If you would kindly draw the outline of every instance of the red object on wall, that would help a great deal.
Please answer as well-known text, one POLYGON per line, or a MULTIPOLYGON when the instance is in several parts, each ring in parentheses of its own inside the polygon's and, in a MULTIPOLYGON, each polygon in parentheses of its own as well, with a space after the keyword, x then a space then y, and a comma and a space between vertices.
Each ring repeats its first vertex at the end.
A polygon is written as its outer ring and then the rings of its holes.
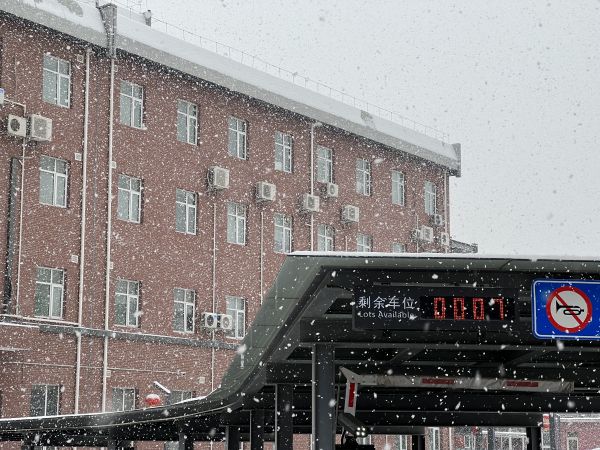
POLYGON ((548 414, 543 414, 543 418, 542 427, 544 431, 549 431, 550 429, 550 415, 548 414))
POLYGON ((145 403, 147 407, 155 407, 160 406, 161 402, 161 398, 156 394, 148 394, 145 398, 145 403))

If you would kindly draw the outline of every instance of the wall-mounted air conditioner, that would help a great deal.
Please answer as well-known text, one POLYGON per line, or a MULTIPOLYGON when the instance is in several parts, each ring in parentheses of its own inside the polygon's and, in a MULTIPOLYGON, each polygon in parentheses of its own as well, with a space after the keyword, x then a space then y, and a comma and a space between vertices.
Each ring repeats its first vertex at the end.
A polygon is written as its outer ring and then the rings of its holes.
POLYGON ((342 209, 342 220, 343 222, 347 222, 358 223, 359 221, 359 208, 355 206, 351 205, 344 205, 342 209))
POLYGON ((201 321, 202 327, 208 329, 216 329, 218 326, 218 314, 209 312, 203 312, 202 314, 201 321))
POLYGON ((23 138, 27 136, 27 122, 26 118, 9 114, 7 122, 7 133, 12 136, 19 137, 23 138))
POLYGON ((450 246, 450 238, 449 233, 443 232, 440 235, 440 241, 441 245, 446 247, 450 246))
POLYGON ((47 142, 52 140, 52 119, 50 119, 39 115, 33 114, 29 116, 29 138, 35 141, 47 142))
POLYGON ((435 214, 431 215, 431 224, 435 226, 443 226, 444 224, 444 216, 440 214, 435 214))
POLYGON ((319 212, 320 201, 319 203, 320 198, 317 196, 306 193, 306 194, 303 195, 302 202, 302 209, 303 211, 312 212, 319 212))
POLYGON ((325 197, 330 198, 337 198, 339 195, 339 187, 337 184, 333 183, 326 183, 326 186, 325 197))
POLYGON ((256 190, 256 197, 257 201, 274 201, 276 196, 276 186, 270 183, 261 181, 257 183, 256 190))
POLYGON ((420 229, 416 228, 418 229, 413 229, 411 233, 411 238, 415 241, 421 241, 422 239, 422 233, 421 229, 420 229))
POLYGON ((229 171, 228 169, 216 166, 210 166, 208 172, 208 185, 210 189, 216 190, 229 189, 229 171))
POLYGON ((224 314, 220 314, 219 317, 219 328, 226 331, 228 330, 232 330, 234 326, 233 317, 230 315, 224 314))

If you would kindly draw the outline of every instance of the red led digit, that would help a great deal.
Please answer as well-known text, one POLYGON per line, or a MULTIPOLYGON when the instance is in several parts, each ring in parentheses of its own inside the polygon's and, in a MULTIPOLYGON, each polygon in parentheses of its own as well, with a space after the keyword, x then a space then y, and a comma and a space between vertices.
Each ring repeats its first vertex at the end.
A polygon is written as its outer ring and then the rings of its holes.
POLYGON ((442 320, 445 319, 446 315, 446 299, 443 297, 435 297, 434 300, 434 319, 438 320, 442 320))
POLYGON ((476 320, 484 320, 484 299, 482 298, 473 298, 473 319, 476 320))
POLYGON ((465 318, 465 305, 464 298, 456 298, 456 296, 453 300, 454 319, 457 320, 464 320, 465 318))
POLYGON ((493 301, 499 305, 499 318, 500 320, 504 320, 505 318, 505 314, 504 299, 502 298, 497 298, 493 301))

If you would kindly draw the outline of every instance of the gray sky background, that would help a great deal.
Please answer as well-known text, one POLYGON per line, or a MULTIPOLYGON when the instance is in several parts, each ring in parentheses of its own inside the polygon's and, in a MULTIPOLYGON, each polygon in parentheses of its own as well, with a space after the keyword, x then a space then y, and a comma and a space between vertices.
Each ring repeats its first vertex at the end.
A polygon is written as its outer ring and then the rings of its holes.
POLYGON ((142 6, 152 10, 156 16, 289 69, 450 133, 451 141, 463 143, 463 177, 451 179, 451 233, 456 239, 479 243, 482 253, 505 253, 600 256, 600 2, 596 0, 531 1, 517 0, 493 1, 310 0, 143 0, 142 6))

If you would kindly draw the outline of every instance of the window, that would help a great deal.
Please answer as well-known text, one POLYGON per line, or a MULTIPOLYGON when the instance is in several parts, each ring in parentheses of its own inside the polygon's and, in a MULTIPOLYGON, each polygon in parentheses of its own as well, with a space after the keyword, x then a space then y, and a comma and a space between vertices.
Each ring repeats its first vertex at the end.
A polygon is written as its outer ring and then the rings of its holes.
POLYGON ((44 416, 59 415, 59 410, 60 387, 59 385, 33 385, 31 393, 31 416, 44 416))
POLYGON ((245 334, 245 317, 246 313, 245 302, 244 298, 227 296, 226 299, 226 314, 233 316, 233 329, 227 332, 227 336, 239 339, 243 338, 245 334))
POLYGON ((542 430, 541 433, 541 450, 550 450, 550 431, 546 431, 542 430))
POLYGON ((397 243, 393 243, 392 246, 392 253, 405 253, 406 251, 406 246, 405 244, 397 243))
POLYGON ((440 429, 438 428, 430 428, 430 450, 440 450, 440 429))
POLYGON ((426 181, 424 187, 425 212, 430 215, 436 214, 437 210, 436 203, 436 186, 432 182, 426 181))
POLYGON ((120 279, 117 282, 115 300, 115 324, 120 325, 134 327, 139 326, 139 320, 138 319, 140 314, 139 307, 139 282, 120 279))
POLYGON ((282 133, 278 131, 275 134, 275 170, 291 173, 292 171, 292 135, 282 133))
POLYGON ((567 450, 578 450, 578 436, 576 432, 569 432, 567 436, 567 450))
POLYGON ((291 217, 280 214, 274 214, 274 251, 280 253, 287 253, 291 252, 292 246, 292 221, 291 217))
POLYGON ((136 397, 136 390, 133 388, 113 388, 112 405, 113 403, 113 411, 117 412, 124 411, 129 411, 135 409, 136 397))
POLYGON ((369 196, 371 195, 371 166, 370 162, 364 159, 356 159, 356 192, 362 195, 369 196))
POLYGON ((246 245, 246 206, 238 203, 228 203, 227 208, 227 242, 242 245, 246 245))
POLYGON ((358 234, 357 237, 357 251, 360 252, 368 252, 372 251, 372 236, 364 234, 358 234))
POLYGON ((392 172, 392 203, 397 205, 404 206, 405 204, 405 178, 404 173, 394 170, 392 172))
POLYGON ((174 323, 173 321, 174 330, 184 332, 193 333, 195 329, 195 292, 192 290, 179 288, 175 288, 174 291, 174 323))
POLYGON ((409 450, 408 440, 408 436, 406 435, 398 435, 397 438, 396 446, 396 450, 409 450))
POLYGON ((473 448, 473 436, 469 434, 468 434, 464 436, 464 448, 465 450, 469 450, 473 448))
POLYGON ((246 142, 246 132, 247 125, 245 121, 230 116, 228 123, 229 133, 229 154, 238 158, 243 159, 247 159, 246 142))
POLYGON ((142 129, 143 128, 143 87, 136 84, 125 81, 121 81, 120 104, 120 119, 121 123, 132 127, 142 129))
POLYGON ((47 54, 44 55, 43 70, 43 101, 63 107, 70 107, 70 88, 71 64, 67 61, 47 54))
POLYGON ((170 394, 168 395, 167 404, 171 405, 172 404, 178 403, 182 401, 191 399, 193 396, 193 392, 191 391, 182 391, 172 390, 170 394))
POLYGON ((195 104, 182 100, 178 100, 177 119, 177 140, 191 144, 196 145, 197 141, 197 107, 195 104))
POLYGON ((333 159, 332 150, 326 147, 318 146, 317 149, 317 181, 326 183, 327 182, 333 183, 333 159))
POLYGON ((176 231, 194 235, 196 234, 196 204, 197 202, 195 193, 179 189, 176 189, 176 231))
POLYGON ((318 225, 317 234, 318 234, 317 245, 317 251, 334 251, 334 231, 333 227, 326 225, 318 225))
POLYGON ((40 158, 40 181, 39 200, 41 204, 63 207, 66 207, 67 189, 67 162, 63 160, 43 155, 40 158))
POLYGON ((136 223, 140 223, 141 207, 141 195, 142 183, 140 179, 121 174, 119 175, 118 190, 118 218, 127 221, 136 223))
POLYGON ((64 271, 60 269, 54 269, 42 267, 38 267, 37 272, 35 298, 35 304, 34 315, 40 317, 46 317, 50 318, 61 319, 63 314, 64 278, 64 271))

